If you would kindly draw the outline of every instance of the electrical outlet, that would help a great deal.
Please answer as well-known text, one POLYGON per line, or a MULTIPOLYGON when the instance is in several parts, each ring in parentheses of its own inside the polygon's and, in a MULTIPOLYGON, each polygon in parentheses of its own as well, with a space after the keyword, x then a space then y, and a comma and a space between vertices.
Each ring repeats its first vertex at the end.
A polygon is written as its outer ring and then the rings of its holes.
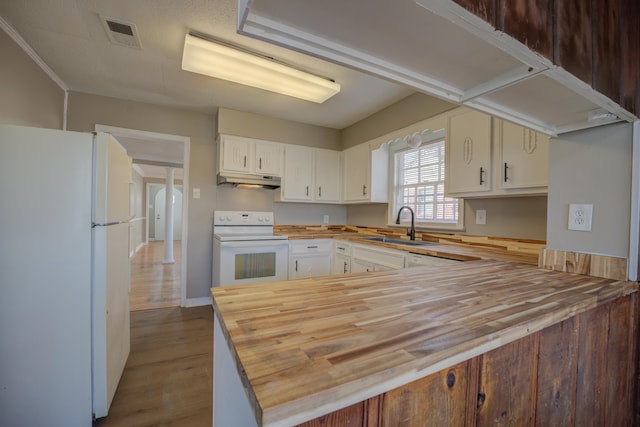
POLYGON ((329 215, 324 215, 323 218, 323 224, 329 224, 329 215))
POLYGON ((570 204, 569 208, 568 229, 578 231, 591 231, 592 225, 593 204, 570 204))
POLYGON ((484 209, 478 209, 480 210, 476 210, 476 224, 479 225, 486 225, 486 210, 484 209))
POLYGON ((199 199, 200 197, 200 189, 198 188, 193 188, 193 198, 195 199, 199 199))

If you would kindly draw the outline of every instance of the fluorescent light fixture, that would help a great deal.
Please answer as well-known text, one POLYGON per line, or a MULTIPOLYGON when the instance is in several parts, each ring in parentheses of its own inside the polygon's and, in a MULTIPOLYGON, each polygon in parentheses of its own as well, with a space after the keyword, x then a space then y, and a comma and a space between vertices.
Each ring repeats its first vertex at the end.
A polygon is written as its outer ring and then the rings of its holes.
POLYGON ((323 102, 340 92, 340 85, 330 80, 292 68, 288 66, 260 56, 223 44, 186 34, 182 64, 182 69, 193 72, 298 98, 318 103, 323 102))

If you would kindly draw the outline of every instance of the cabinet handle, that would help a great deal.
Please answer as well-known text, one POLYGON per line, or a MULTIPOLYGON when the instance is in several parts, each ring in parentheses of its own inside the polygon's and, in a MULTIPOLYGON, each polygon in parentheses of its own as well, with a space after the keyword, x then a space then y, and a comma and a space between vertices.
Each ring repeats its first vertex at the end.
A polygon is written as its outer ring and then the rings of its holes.
POLYGON ((508 177, 507 172, 509 168, 507 162, 505 162, 504 165, 504 182, 506 182, 508 181, 508 177))
POLYGON ((306 196, 309 196, 309 187, 307 184, 306 189, 306 196))
POLYGON ((366 193, 367 187, 364 183, 363 185, 363 191, 362 195, 364 196, 368 195, 366 193))
POLYGON ((259 158, 259 170, 262 170, 262 158, 259 158))
POLYGON ((245 154, 244 159, 244 166, 246 169, 247 163, 247 157, 245 154))
POLYGON ((298 272, 298 260, 296 260, 295 263, 295 272, 298 272))
POLYGON ((307 246, 308 249, 316 249, 319 247, 316 245, 312 245, 314 246, 307 246))
POLYGON ((346 274, 347 272, 347 262, 345 261, 344 263, 343 274, 346 274))
POLYGON ((318 197, 321 197, 321 186, 319 186, 318 189, 318 197))
POLYGON ((486 171, 485 172, 484 168, 480 167, 479 181, 480 185, 483 185, 485 182, 484 175, 486 171))

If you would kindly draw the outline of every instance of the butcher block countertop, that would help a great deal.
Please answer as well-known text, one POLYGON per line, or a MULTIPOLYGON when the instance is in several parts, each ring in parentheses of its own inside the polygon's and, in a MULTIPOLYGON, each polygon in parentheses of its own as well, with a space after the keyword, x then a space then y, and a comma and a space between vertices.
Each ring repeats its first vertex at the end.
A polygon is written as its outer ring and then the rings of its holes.
POLYGON ((428 266, 397 270, 213 288, 211 292, 214 309, 242 375, 258 424, 264 426, 294 425, 340 409, 406 384, 565 320, 579 313, 637 291, 637 284, 539 269, 526 264, 491 260, 463 262, 454 269, 428 266))
POLYGON ((333 238, 402 250, 415 253, 464 261, 486 259, 494 259, 538 265, 540 251, 546 247, 546 242, 538 240, 520 239, 485 236, 476 236, 457 233, 452 233, 416 231, 416 240, 421 240, 433 244, 428 246, 409 246, 363 240, 367 237, 380 236, 401 239, 408 239, 403 228, 382 228, 351 226, 347 225, 343 226, 288 226, 278 225, 273 227, 276 234, 287 235, 290 240, 304 239, 333 238))

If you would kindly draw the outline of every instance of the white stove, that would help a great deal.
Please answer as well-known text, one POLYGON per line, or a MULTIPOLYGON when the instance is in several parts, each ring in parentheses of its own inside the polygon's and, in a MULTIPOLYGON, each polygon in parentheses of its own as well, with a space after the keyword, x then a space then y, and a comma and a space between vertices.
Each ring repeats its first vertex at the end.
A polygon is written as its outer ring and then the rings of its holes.
POLYGON ((252 283, 276 280, 286 280, 288 267, 288 237, 283 235, 273 235, 274 216, 272 212, 234 211, 215 211, 213 231, 214 240, 212 282, 212 286, 217 286, 252 283))

